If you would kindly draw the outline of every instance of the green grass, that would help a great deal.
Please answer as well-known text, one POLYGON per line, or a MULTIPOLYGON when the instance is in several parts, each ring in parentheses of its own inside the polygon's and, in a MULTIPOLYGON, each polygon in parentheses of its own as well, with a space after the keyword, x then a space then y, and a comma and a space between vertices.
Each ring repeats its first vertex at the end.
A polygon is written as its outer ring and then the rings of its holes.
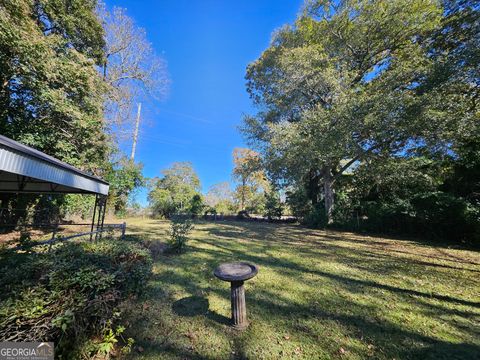
MULTIPOLYGON (((156 257, 152 277, 145 296, 130 302, 127 311, 129 334, 135 338, 137 348, 130 356, 135 359, 361 359, 367 358, 388 359, 480 359, 480 254, 476 252, 428 245, 412 241, 362 236, 344 232, 312 230, 293 225, 224 222, 197 224, 185 253, 178 255, 160 255, 156 257), (259 275, 246 283, 247 309, 251 325, 245 332, 237 333, 228 326, 230 314, 229 284, 215 279, 212 272, 219 263, 238 260, 252 262, 259 266, 259 275)), ((168 222, 131 219, 127 221, 129 232, 150 240, 152 246, 167 239, 168 222)))

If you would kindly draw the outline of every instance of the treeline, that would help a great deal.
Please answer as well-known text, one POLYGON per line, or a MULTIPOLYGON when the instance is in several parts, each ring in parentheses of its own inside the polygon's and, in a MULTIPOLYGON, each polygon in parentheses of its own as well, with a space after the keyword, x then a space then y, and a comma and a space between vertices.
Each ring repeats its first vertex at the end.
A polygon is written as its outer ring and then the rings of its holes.
POLYGON ((162 170, 162 176, 149 180, 150 191, 148 197, 152 214, 156 217, 169 218, 177 214, 186 214, 194 216, 205 215, 235 215, 246 216, 252 214, 265 216, 269 218, 280 217, 283 209, 277 192, 273 190, 269 181, 264 171, 260 154, 252 150, 244 148, 235 148, 233 152, 234 167, 232 173, 232 177, 236 185, 232 190, 231 183, 227 181, 212 185, 205 194, 202 194, 200 180, 191 163, 187 162, 179 162, 172 164, 169 168, 162 170))
POLYGON ((256 115, 244 117, 243 132, 253 147, 260 149, 268 178, 287 193, 287 201, 294 214, 311 226, 334 226, 348 229, 398 233, 445 240, 471 242, 480 241, 480 118, 478 106, 480 94, 480 6, 477 1, 459 0, 420 0, 376 1, 360 0, 324 1, 307 1, 294 24, 284 26, 274 34, 270 47, 246 69, 247 89, 258 108, 256 115))
MULTIPOLYGON (((36 1, 24 0, 6 1, 0 1, 0 133, 46 153, 110 182, 111 187, 109 203, 118 212, 124 211, 129 193, 143 182, 141 165, 126 157, 120 150, 118 145, 131 137, 134 104, 150 94, 162 95, 168 84, 164 61, 155 55, 143 29, 137 27, 121 8, 107 9, 104 4, 93 0, 42 0, 36 1)), ((0 207, 13 209, 50 208, 53 217, 56 208, 61 212, 84 213, 90 210, 93 200, 87 197, 71 196, 44 197, 2 195, 0 207)))

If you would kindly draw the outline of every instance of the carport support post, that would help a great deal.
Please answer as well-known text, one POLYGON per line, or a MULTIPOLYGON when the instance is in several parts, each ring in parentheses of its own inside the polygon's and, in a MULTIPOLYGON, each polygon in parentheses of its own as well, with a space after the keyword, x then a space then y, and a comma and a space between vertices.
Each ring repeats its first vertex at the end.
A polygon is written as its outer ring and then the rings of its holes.
POLYGON ((101 229, 103 233, 103 231, 104 223, 106 211, 107 199, 106 195, 104 198, 103 211, 102 219, 101 224, 101 229))
POLYGON ((245 294, 244 281, 231 281, 231 300, 232 320, 232 324, 235 329, 240 330, 244 330, 248 325, 246 309, 245 294))
POLYGON ((95 240, 101 239, 103 230, 103 226, 105 214, 106 204, 106 196, 99 195, 98 200, 98 208, 99 208, 98 212, 98 216, 96 229, 95 240))
POLYGON ((95 202, 93 214, 91 226, 90 241, 92 241, 93 236, 93 232, 95 221, 96 213, 98 198, 98 193, 95 197, 95 202))

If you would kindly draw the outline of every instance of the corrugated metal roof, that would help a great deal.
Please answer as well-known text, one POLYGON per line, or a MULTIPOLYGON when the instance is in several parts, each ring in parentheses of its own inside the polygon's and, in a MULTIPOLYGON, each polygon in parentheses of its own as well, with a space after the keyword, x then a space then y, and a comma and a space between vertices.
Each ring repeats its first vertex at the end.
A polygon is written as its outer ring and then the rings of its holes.
POLYGON ((3 145, 11 149, 16 150, 26 155, 29 155, 58 166, 69 170, 85 177, 87 177, 103 183, 108 184, 107 182, 102 179, 86 173, 76 168, 71 165, 61 161, 57 159, 42 152, 13 140, 2 135, 0 135, 0 145, 3 145))
POLYGON ((109 187, 108 183, 102 179, 88 174, 68 164, 46 154, 1 135, 0 136, 0 192, 38 192, 93 193, 107 195, 109 187))

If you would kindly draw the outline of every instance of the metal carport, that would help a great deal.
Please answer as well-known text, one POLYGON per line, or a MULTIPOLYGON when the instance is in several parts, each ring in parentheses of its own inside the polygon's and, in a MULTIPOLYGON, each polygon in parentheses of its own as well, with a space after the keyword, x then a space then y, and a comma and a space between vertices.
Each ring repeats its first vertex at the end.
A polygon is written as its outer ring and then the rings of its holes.
POLYGON ((96 196, 95 206, 93 214, 91 232, 97 220, 97 227, 103 227, 107 197, 109 189, 109 184, 100 178, 88 174, 64 162, 4 136, 0 135, 0 193, 28 193, 49 194, 66 193, 89 194, 96 196), (97 211, 98 215, 96 220, 97 211))

